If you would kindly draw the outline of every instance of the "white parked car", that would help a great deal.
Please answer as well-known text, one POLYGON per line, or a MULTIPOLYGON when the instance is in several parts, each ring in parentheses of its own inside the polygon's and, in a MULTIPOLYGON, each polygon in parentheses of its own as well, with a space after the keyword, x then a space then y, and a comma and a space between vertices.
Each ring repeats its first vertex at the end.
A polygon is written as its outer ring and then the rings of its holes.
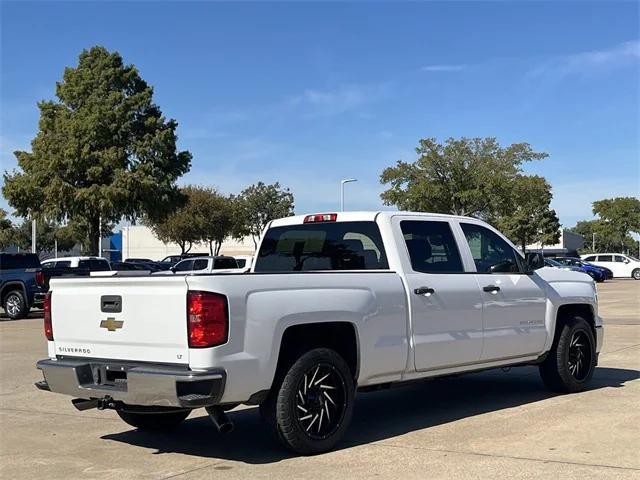
POLYGON ((226 273, 241 272, 244 270, 239 268, 237 263, 234 257, 226 256, 204 256, 198 257, 188 258, 180 261, 168 270, 164 271, 154 272, 153 275, 176 275, 197 274, 214 273, 226 273))
POLYGON ((344 435, 353 414, 355 392, 379 389, 418 380, 506 366, 537 365, 546 387, 559 392, 576 392, 588 388, 604 339, 594 280, 582 273, 544 267, 540 253, 524 256, 497 230, 476 218, 405 212, 349 212, 288 217, 271 222, 265 231, 250 273, 239 275, 136 276, 55 279, 45 303, 44 329, 48 342, 48 357, 37 364, 45 379, 35 384, 39 389, 73 396, 76 409, 114 409, 125 422, 140 429, 167 429, 179 425, 193 409, 204 407, 220 432, 229 432, 233 425, 223 412, 240 404, 259 405, 262 418, 287 448, 304 455, 331 450, 344 435))
POLYGON ((616 253, 600 253, 596 254, 589 254, 580 256, 583 260, 595 265, 605 267, 612 271, 614 277, 631 278, 638 280, 640 280, 640 260, 632 256, 616 253))
POLYGON ((43 269, 54 268, 75 268, 84 269, 92 272, 95 271, 107 271, 111 270, 110 263, 106 258, 93 256, 71 256, 69 257, 61 257, 44 260, 41 263, 43 269))

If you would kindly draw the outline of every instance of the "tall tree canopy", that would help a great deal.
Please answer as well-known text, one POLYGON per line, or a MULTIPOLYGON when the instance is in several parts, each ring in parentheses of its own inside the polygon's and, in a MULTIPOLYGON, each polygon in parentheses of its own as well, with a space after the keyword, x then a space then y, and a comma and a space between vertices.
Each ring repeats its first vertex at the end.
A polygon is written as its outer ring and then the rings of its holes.
POLYGON ((520 175, 515 178, 510 190, 508 206, 493 219, 490 219, 499 229, 524 251, 526 245, 536 242, 548 245, 555 243, 559 240, 559 234, 560 224, 555 211, 549 207, 552 197, 551 187, 543 177, 537 176, 528 176, 520 175))
POLYGON ((119 222, 122 218, 134 219, 138 217, 159 218, 181 201, 175 181, 190 169, 191 153, 176 149, 176 121, 165 119, 159 107, 153 103, 153 89, 140 76, 135 66, 125 65, 119 54, 97 46, 80 53, 78 66, 65 68, 62 81, 56 84, 57 101, 43 101, 39 103, 40 112, 39 131, 31 144, 32 152, 16 151, 19 171, 5 172, 3 193, 19 216, 41 216, 58 221, 65 219, 86 224, 91 253, 97 254, 101 218, 103 223, 119 222))
POLYGON ((0 208, 0 249, 4 249, 8 247, 13 244, 14 240, 14 229, 13 225, 11 221, 7 216, 7 212, 3 209, 0 208))
MULTIPOLYGON (((41 219, 36 220, 36 243, 37 253, 50 252, 54 250, 56 246, 59 251, 71 250, 80 240, 78 238, 78 231, 72 226, 58 226, 53 222, 41 219)), ((14 244, 24 250, 31 250, 32 242, 32 224, 31 220, 25 219, 19 226, 15 227, 13 241, 14 244)))
POLYGON ((234 224, 234 198, 225 196, 210 188, 198 187, 194 187, 190 197, 190 201, 195 203, 195 208, 199 225, 198 239, 209 244, 209 250, 211 255, 218 255, 224 240, 231 235, 234 224))
POLYGON ((605 199, 593 202, 593 213, 599 216, 600 220, 606 224, 614 241, 618 241, 618 246, 624 249, 631 232, 640 234, 640 199, 633 197, 615 197, 617 198, 605 199))
POLYGON ((188 253, 194 243, 198 241, 201 237, 202 228, 200 218, 200 214, 197 204, 194 200, 198 195, 196 187, 187 186, 182 189, 181 192, 185 199, 181 206, 160 219, 145 218, 145 223, 148 224, 158 238, 165 243, 175 243, 179 245, 181 249, 181 254, 188 253))
POLYGON ((593 213, 600 218, 578 222, 571 230, 585 238, 585 252, 593 252, 637 252, 638 242, 631 237, 631 233, 640 233, 640 200, 633 197, 619 197, 610 199, 605 199, 593 202, 593 213))
POLYGON ((236 223, 234 229, 234 237, 239 238, 251 236, 255 247, 257 247, 257 240, 265 227, 272 220, 293 215, 294 209, 294 197, 288 188, 282 188, 278 182, 269 185, 259 182, 243 190, 236 200, 236 223))
POLYGON ((486 218, 499 213, 507 206, 514 180, 521 174, 522 163, 547 157, 546 153, 534 152, 528 143, 518 143, 502 148, 495 138, 448 138, 444 144, 439 144, 435 138, 421 139, 416 151, 418 158, 413 164, 398 160, 395 166, 384 169, 380 177, 381 183, 390 187, 380 195, 385 205, 394 205, 402 210, 425 211, 463 215, 468 215, 486 218))

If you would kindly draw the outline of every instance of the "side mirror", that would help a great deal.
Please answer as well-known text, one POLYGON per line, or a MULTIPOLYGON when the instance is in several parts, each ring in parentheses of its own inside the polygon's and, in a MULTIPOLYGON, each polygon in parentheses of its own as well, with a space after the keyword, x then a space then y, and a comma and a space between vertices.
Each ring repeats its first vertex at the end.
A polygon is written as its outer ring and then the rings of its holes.
POLYGON ((533 252, 529 252, 525 254, 526 271, 530 273, 545 266, 544 261, 544 256, 540 253, 533 252))
POLYGON ((630 260, 629 259, 625 259, 624 262, 625 264, 629 264, 630 262, 630 260))
POLYGON ((173 273, 175 273, 176 269, 175 271, 175 266, 173 266, 168 269, 173 273))

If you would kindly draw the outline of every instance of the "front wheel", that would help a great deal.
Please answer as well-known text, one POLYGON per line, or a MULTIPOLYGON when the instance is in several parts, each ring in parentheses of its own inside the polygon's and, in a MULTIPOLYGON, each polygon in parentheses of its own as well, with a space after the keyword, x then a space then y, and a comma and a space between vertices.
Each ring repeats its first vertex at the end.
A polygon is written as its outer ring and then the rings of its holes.
POLYGON ((191 410, 180 410, 157 413, 143 413, 118 410, 117 412, 121 419, 130 425, 140 430, 151 431, 169 431, 175 428, 187 418, 191 410))
POLYGON ((261 413, 276 435, 287 448, 299 454, 308 455, 321 453, 330 450, 340 441, 349 425, 352 416, 355 392, 355 385, 352 373, 343 358, 333 350, 325 348, 318 348, 303 354, 288 370, 281 381, 277 383, 261 407, 261 413))
POLYGON ((640 280, 640 268, 639 268, 632 270, 632 278, 636 280, 640 280))
POLYGON ((571 393, 585 390, 593 375, 596 364, 596 356, 594 335, 589 324, 582 318, 577 315, 565 321, 556 334, 552 348, 547 357, 539 367, 540 373, 543 381, 548 388, 554 391, 566 393, 571 393))

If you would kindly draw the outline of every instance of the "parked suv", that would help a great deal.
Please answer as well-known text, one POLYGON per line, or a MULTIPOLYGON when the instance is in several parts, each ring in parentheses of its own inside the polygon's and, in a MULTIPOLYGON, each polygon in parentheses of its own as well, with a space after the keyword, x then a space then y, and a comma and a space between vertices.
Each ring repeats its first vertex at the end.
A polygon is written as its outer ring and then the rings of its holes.
POLYGON ((0 253, 0 297, 3 309, 10 318, 17 319, 26 317, 33 306, 39 306, 43 304, 44 298, 43 286, 44 282, 44 277, 38 255, 31 253, 0 253))
POLYGON ((582 259, 595 265, 607 268, 612 271, 614 277, 633 278, 636 280, 640 280, 640 260, 632 256, 622 254, 610 253, 604 253, 602 254, 597 254, 583 255, 582 259))

